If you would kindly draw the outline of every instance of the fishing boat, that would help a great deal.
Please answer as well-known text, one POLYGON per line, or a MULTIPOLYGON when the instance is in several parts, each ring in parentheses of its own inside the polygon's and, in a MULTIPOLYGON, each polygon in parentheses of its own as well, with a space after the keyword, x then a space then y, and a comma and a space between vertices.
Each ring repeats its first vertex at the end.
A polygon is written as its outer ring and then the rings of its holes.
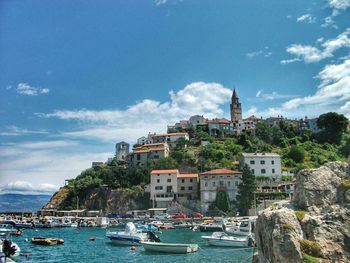
POLYGON ((141 242, 141 243, 143 247, 146 251, 156 252, 169 253, 174 253, 181 254, 190 253, 198 251, 198 245, 196 244, 178 244, 174 243, 146 242, 141 242))
POLYGON ((33 237, 31 241, 33 244, 40 245, 45 245, 49 246, 63 244, 64 242, 64 240, 63 239, 51 238, 37 237, 33 237))
POLYGON ((109 231, 106 233, 106 237, 113 243, 119 245, 140 245, 140 242, 152 240, 156 241, 158 240, 159 242, 159 237, 158 237, 152 232, 143 233, 138 231, 135 226, 132 222, 128 222, 126 226, 125 231, 119 232, 113 232, 109 231))
POLYGON ((253 246, 254 242, 251 236, 241 237, 228 236, 226 233, 222 232, 215 232, 210 236, 202 236, 202 240, 203 239, 207 241, 209 245, 215 246, 228 247, 249 247, 253 246))

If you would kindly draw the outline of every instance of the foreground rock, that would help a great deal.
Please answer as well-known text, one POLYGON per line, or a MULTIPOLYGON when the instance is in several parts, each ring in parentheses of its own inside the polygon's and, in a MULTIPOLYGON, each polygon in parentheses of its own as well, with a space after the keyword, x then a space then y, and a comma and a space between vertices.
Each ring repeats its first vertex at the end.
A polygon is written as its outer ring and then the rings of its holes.
POLYGON ((333 162, 316 169, 309 169, 301 171, 296 177, 295 193, 293 202, 280 202, 261 212, 257 220, 256 231, 256 236, 258 248, 258 254, 256 261, 261 263, 270 262, 284 262, 288 263, 309 262, 349 262, 350 256, 350 180, 349 163, 333 162))

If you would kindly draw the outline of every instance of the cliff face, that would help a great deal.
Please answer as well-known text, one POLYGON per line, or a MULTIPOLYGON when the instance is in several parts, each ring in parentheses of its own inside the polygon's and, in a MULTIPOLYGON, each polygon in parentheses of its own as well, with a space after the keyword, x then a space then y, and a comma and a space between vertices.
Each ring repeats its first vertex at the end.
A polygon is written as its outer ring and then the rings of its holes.
POLYGON ((350 169, 349 164, 338 162, 333 162, 321 167, 317 169, 310 169, 301 171, 296 178, 295 194, 293 202, 280 202, 261 212, 258 217, 256 227, 256 237, 258 248, 258 254, 256 261, 261 263, 270 262, 287 262, 285 263, 311 262, 306 260, 316 260, 312 262, 350 262, 350 169))
MULTIPOLYGON (((142 191, 136 191, 129 189, 112 189, 108 187, 100 187, 87 192, 85 196, 79 198, 79 209, 96 210, 102 210, 102 212, 107 214, 114 212, 125 213, 131 210, 145 209, 149 207, 149 196, 142 191)), ((42 209, 58 209, 60 210, 67 209, 67 207, 75 207, 75 202, 73 205, 67 188, 62 188, 53 195, 51 199, 42 209)))

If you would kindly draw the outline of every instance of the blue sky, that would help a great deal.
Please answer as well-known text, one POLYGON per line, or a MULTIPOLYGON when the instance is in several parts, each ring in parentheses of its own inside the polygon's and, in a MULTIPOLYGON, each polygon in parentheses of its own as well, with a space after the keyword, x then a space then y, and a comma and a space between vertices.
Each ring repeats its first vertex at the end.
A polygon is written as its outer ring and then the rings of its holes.
POLYGON ((165 131, 166 125, 194 114, 203 114, 208 117, 229 117, 229 97, 234 86, 237 90, 242 102, 244 115, 273 116, 281 114, 290 118, 313 117, 327 111, 337 111, 350 117, 350 0, 288 1, 273 0, 269 1, 225 0, 221 1, 201 0, 67 1, 3 0, 0 4, 0 188, 0 192, 50 192, 63 184, 65 178, 72 178, 94 161, 103 161, 113 155, 115 142, 124 139, 132 143, 142 134, 165 131))

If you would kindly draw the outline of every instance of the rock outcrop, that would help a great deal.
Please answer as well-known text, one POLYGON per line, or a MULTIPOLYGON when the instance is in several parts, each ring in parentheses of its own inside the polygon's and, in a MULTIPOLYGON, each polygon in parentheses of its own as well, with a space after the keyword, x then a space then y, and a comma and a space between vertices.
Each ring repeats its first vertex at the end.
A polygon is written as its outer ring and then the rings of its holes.
POLYGON ((312 262, 308 260, 312 259, 319 262, 350 262, 350 169, 349 164, 340 162, 331 162, 317 169, 310 169, 302 170, 296 177, 295 192, 293 201, 289 202, 280 202, 261 212, 258 217, 256 227, 256 237, 258 248, 258 255, 256 261, 261 263, 270 262, 289 262, 293 263, 304 262, 312 262))

